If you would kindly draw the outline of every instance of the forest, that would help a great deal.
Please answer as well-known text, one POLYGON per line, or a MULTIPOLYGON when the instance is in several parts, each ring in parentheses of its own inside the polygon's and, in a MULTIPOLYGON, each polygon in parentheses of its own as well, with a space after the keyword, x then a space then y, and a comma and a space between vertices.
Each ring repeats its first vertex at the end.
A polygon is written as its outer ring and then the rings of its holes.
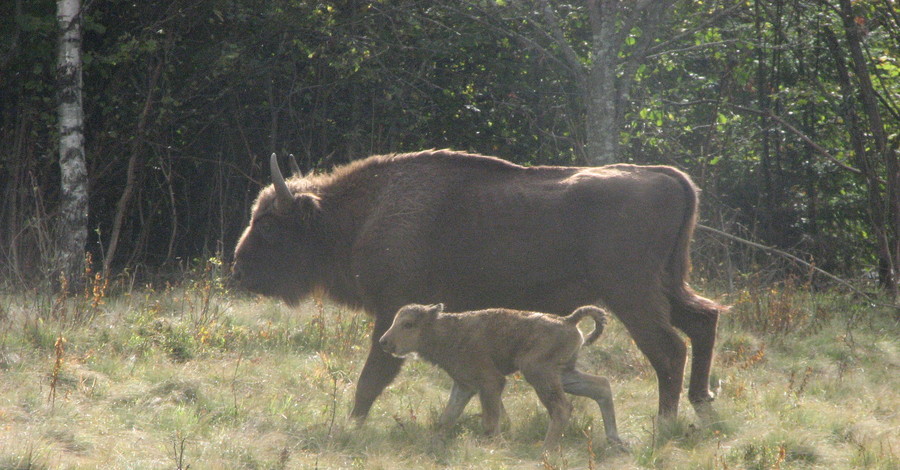
POLYGON ((894 0, 398 0, 6 0, 0 13, 0 469, 546 468, 699 469, 900 469, 900 309, 897 304, 900 261, 900 5, 894 0), (484 436, 478 405, 470 405, 452 428, 436 426, 453 383, 438 367, 412 359, 374 404, 364 425, 349 419, 378 319, 315 293, 294 306, 235 287, 234 252, 258 192, 273 181, 268 160, 274 152, 285 169, 292 154, 304 174, 325 172, 371 155, 445 148, 494 156, 522 165, 595 166, 624 163, 673 166, 689 174, 700 189, 700 218, 691 248, 693 289, 731 309, 714 318, 707 336, 669 335, 676 349, 713 351, 709 380, 712 403, 705 414, 691 408, 685 385, 678 417, 657 417, 660 377, 635 339, 634 325, 614 316, 595 345, 583 348, 578 369, 607 378, 623 444, 607 441, 595 402, 575 396, 559 449, 540 451, 549 415, 521 373, 508 376, 500 436, 484 436))
MULTIPOLYGON (((83 134, 88 198, 86 251, 105 274, 153 278, 214 256, 228 262, 259 187, 270 183, 266 160, 271 153, 296 155, 304 171, 320 171, 373 154, 449 148, 496 156, 525 165, 595 165, 617 162, 673 165, 688 172, 702 189, 701 225, 796 256, 796 261, 700 229, 694 251, 697 275, 732 283, 751 275, 766 281, 809 276, 814 267, 852 281, 876 279, 889 294, 896 295, 895 267, 900 260, 900 202, 897 161, 900 132, 900 8, 893 0, 607 1, 560 3, 545 1, 417 1, 335 2, 224 0, 143 2, 86 0, 79 18, 83 32, 83 134)), ((35 286, 54 278, 63 201, 59 150, 57 52, 59 33, 54 2, 13 0, 0 22, 0 274, 8 285, 35 286)))

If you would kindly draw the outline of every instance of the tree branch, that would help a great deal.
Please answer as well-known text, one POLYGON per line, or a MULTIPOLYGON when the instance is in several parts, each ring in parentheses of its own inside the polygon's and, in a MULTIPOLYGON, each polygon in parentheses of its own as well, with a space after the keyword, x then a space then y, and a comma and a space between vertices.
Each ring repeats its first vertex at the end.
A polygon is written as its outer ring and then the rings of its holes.
POLYGON ((745 2, 738 1, 735 5, 719 10, 714 13, 705 21, 700 24, 696 27, 682 32, 650 48, 648 57, 654 57, 666 53, 665 48, 669 45, 677 42, 695 33, 708 27, 737 10, 745 6, 745 2))
MULTIPOLYGON (((708 226, 701 224, 697 224, 697 228, 736 242, 770 253, 783 257, 812 270, 834 281, 866 299, 869 303, 877 304, 871 296, 863 292, 851 284, 850 282, 828 272, 796 256, 781 250, 754 242, 708 226)), ((900 305, 890 304, 886 306, 894 308, 900 308, 900 305)))
POLYGON ((585 77, 585 69, 574 50, 566 39, 562 30, 559 17, 555 13, 547 0, 540 0, 542 12, 548 27, 549 27, 553 41, 562 53, 568 66, 579 80, 583 81, 585 77))
POLYGON ((840 167, 856 174, 864 174, 861 170, 842 162, 828 152, 828 150, 815 142, 809 137, 801 131, 789 123, 779 116, 769 111, 764 111, 735 104, 729 103, 729 106, 739 110, 767 117, 775 121, 781 125, 787 130, 794 134, 819 153, 840 167))

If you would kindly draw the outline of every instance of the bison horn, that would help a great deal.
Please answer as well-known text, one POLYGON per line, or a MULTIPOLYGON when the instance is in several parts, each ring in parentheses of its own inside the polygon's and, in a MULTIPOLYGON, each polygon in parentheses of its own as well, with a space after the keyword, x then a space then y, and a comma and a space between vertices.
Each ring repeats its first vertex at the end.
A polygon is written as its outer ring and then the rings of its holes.
POLYGON ((278 201, 283 202, 289 202, 293 200, 293 198, 289 189, 286 184, 283 176, 278 165, 277 157, 275 153, 273 153, 270 158, 270 168, 272 176, 272 179, 278 201))
POLYGON ((302 172, 294 155, 289 153, 289 162, 292 174, 292 176, 302 177, 302 172))

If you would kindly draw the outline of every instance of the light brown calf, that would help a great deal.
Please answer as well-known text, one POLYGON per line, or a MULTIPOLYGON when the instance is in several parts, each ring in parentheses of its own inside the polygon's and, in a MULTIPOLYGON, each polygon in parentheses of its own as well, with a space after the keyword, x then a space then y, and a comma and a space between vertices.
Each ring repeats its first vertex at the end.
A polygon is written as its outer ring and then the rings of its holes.
POLYGON ((578 371, 575 367, 578 352, 583 344, 594 342, 602 332, 606 321, 606 312, 594 306, 585 306, 564 317, 505 309, 492 309, 460 313, 443 313, 443 304, 427 305, 410 304, 399 310, 391 326, 378 342, 386 352, 399 357, 414 353, 444 369, 455 380, 449 401, 438 423, 444 428, 454 424, 471 398, 478 392, 482 407, 482 420, 485 432, 489 435, 498 433, 501 410, 501 395, 505 382, 505 376, 520 370, 549 412, 551 419, 544 443, 544 450, 556 448, 571 414, 571 405, 563 392, 591 398, 597 402, 601 410, 606 436, 612 442, 622 444, 617 432, 611 389, 607 379, 578 371), (595 328, 585 340, 576 325, 585 315, 594 318, 595 328))

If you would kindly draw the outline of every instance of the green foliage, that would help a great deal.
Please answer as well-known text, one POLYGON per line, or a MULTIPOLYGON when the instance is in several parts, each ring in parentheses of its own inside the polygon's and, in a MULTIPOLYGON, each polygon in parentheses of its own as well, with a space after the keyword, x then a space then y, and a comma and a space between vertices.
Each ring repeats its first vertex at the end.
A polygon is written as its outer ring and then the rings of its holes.
MULTIPOLYGON (((129 160, 134 157, 134 198, 125 211, 119 250, 112 263, 113 274, 128 270, 142 281, 177 269, 187 260, 217 258, 227 262, 258 187, 269 179, 262 157, 272 152, 298 154, 303 169, 325 168, 370 154, 447 147, 493 154, 524 164, 581 164, 585 138, 586 96, 543 24, 540 8, 514 2, 411 1, 384 2, 209 0, 167 3, 113 1, 85 2, 84 29, 86 141, 91 178, 90 249, 99 261, 109 243, 117 203, 126 186, 129 160)), ((645 62, 637 65, 621 128, 622 161, 674 165, 689 171, 704 190, 704 217, 730 231, 799 253, 825 269, 855 275, 877 263, 872 195, 886 191, 838 165, 861 167, 847 134, 845 110, 861 108, 857 98, 843 95, 836 73, 837 66, 821 32, 826 26, 841 34, 843 26, 835 11, 820 2, 675 2, 645 62), (830 160, 765 112, 774 114, 830 153, 830 160)), ((0 18, 0 145, 0 188, 4 193, 0 238, 2 276, 23 285, 40 278, 40 261, 52 252, 50 220, 58 200, 59 177, 56 159, 54 1, 15 1, 20 11, 0 18)), ((896 14, 884 1, 851 2, 889 137, 899 135, 900 69, 896 14)), ((564 38, 585 66, 591 62, 591 22, 583 1, 554 5, 564 38)), ((633 53, 647 29, 640 25, 623 35, 623 56, 633 53)), ((202 310, 202 293, 193 323, 207 323, 217 313, 202 310)), ((759 259, 735 260, 737 270, 753 273, 759 259)), ((873 170, 883 178, 888 168, 875 160, 873 170)))

